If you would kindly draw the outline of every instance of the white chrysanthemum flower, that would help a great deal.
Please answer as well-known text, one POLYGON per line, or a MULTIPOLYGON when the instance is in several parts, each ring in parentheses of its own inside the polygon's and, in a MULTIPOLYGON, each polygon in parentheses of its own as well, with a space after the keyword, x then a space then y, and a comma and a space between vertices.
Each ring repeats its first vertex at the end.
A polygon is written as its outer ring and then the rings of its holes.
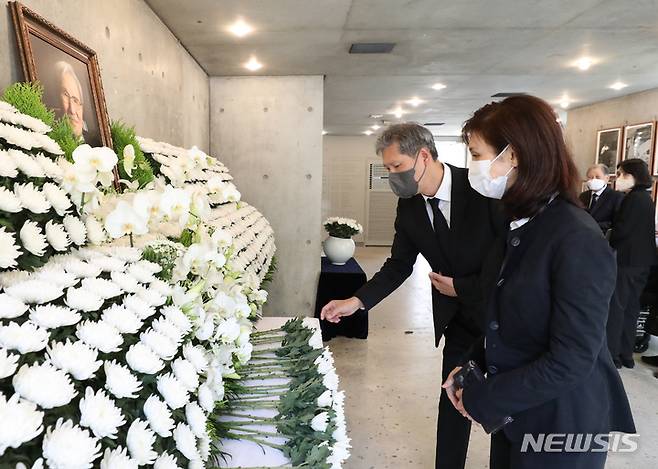
POLYGON ((129 457, 127 453, 127 449, 120 446, 111 451, 108 447, 105 451, 104 456, 100 463, 100 469, 138 469, 139 466, 136 460, 129 457))
POLYGON ((58 368, 72 375, 75 380, 83 381, 92 378, 103 363, 102 361, 97 361, 98 356, 98 352, 82 342, 78 341, 72 343, 68 338, 65 343, 52 343, 47 350, 47 355, 50 362, 58 368))
POLYGON ((17 264, 16 259, 22 254, 15 242, 14 234, 6 231, 6 229, 3 225, 0 229, 0 268, 5 269, 15 267, 17 264))
POLYGON ((101 268, 105 272, 123 272, 126 268, 126 263, 120 259, 114 258, 107 256, 100 256, 91 260, 90 262, 95 265, 101 268))
POLYGON ((31 253, 37 256, 43 256, 48 246, 46 238, 43 234, 41 229, 37 223, 28 219, 21 229, 19 235, 24 248, 31 253))
POLYGON ((23 207, 22 207, 20 199, 11 191, 4 187, 0 187, 0 210, 6 212, 13 213, 17 213, 21 211, 23 207))
POLYGON ((110 274, 113 282, 117 284, 121 289, 129 293, 133 293, 138 290, 139 286, 140 286, 136 279, 132 276, 123 272, 118 271, 114 271, 110 274))
POLYGON ((176 447, 188 460, 196 460, 200 459, 197 449, 195 435, 187 424, 180 422, 173 431, 173 436, 176 443, 176 447))
POLYGON ((183 348, 183 356, 193 364, 195 368, 198 373, 203 373, 208 369, 209 363, 204 351, 201 347, 192 345, 191 343, 186 343, 183 348))
POLYGON ((333 400, 332 393, 330 390, 326 390, 324 393, 317 398, 317 403, 318 407, 323 408, 328 408, 332 406, 333 400))
POLYGON ((164 451, 157 459, 154 464, 154 469, 181 469, 177 464, 177 459, 173 456, 164 451))
POLYGON ((156 331, 164 335, 171 340, 177 344, 180 344, 183 339, 184 333, 172 322, 164 317, 162 316, 152 322, 151 327, 156 331))
POLYGON ((70 308, 87 312, 91 312, 98 311, 102 306, 104 302, 104 299, 96 294, 81 287, 76 288, 71 286, 67 291, 65 302, 70 308))
POLYGON ((104 367, 106 378, 105 388, 117 398, 137 398, 139 392, 142 388, 142 383, 131 373, 129 369, 113 360, 112 362, 106 361, 104 367))
POLYGON ((188 317, 183 313, 181 309, 175 306, 171 305, 172 306, 167 306, 161 309, 161 312, 166 319, 172 323, 184 334, 188 333, 191 329, 192 325, 188 317))
POLYGON ((104 353, 110 353, 119 351, 124 339, 119 332, 112 326, 102 321, 95 322, 87 320, 81 323, 76 328, 76 336, 88 345, 99 350, 104 353))
POLYGON ((186 419, 192 431, 196 436, 200 438, 206 435, 207 431, 206 427, 207 423, 207 418, 206 414, 202 408, 195 402, 190 402, 185 407, 185 411, 186 419))
POLYGON ((81 288, 82 288, 104 299, 114 298, 122 294, 123 290, 115 283, 110 280, 98 278, 87 278, 82 281, 81 288))
POLYGON ((155 279, 149 286, 149 288, 157 292, 161 295, 167 297, 171 297, 173 290, 172 285, 159 279, 155 279))
POLYGON ((83 261, 79 259, 67 259, 63 264, 63 266, 66 271, 75 275, 79 278, 91 277, 94 278, 99 276, 101 272, 101 268, 91 263, 83 261))
POLYGON ((31 182, 26 184, 15 184, 14 191, 20 200, 23 207, 33 213, 37 214, 46 213, 51 207, 51 205, 45 197, 43 193, 36 188, 31 182))
POLYGON ((322 349, 324 345, 323 344, 322 337, 320 329, 315 329, 315 330, 308 343, 313 349, 318 349, 316 350, 322 349))
POLYGON ((47 152, 56 155, 63 155, 64 153, 61 149, 58 143, 51 138, 45 134, 35 133, 34 137, 38 144, 37 146, 41 148, 47 152))
POLYGON ((140 466, 143 465, 153 464, 158 454, 153 450, 153 446, 155 442, 155 434, 148 427, 147 423, 140 419, 133 421, 127 433, 126 441, 131 457, 137 461, 140 466))
POLYGON ((203 341, 208 341, 212 336, 215 330, 215 328, 213 316, 208 315, 200 326, 196 331, 195 336, 198 340, 203 341))
POLYGON ((103 243, 107 240, 107 235, 102 225, 95 217, 91 216, 87 216, 85 223, 87 231, 87 236, 89 240, 92 244, 99 245, 103 243))
POLYGON ((319 432, 325 432, 327 429, 329 421, 329 416, 327 412, 322 412, 315 416, 312 420, 310 425, 313 430, 319 432))
POLYGON ((164 305, 167 301, 167 297, 162 295, 154 289, 144 287, 140 287, 135 293, 147 303, 153 306, 160 306, 164 305))
POLYGON ((151 271, 145 268, 138 264, 133 264, 128 267, 127 272, 140 282, 143 283, 150 283, 156 279, 151 271))
POLYGON ((40 435, 43 431, 43 420, 44 412, 37 410, 37 404, 21 399, 18 394, 13 394, 8 402, 0 392, 0 422, 4 423, 0 427, 0 456, 3 455, 7 448, 17 448, 40 435))
POLYGON ((137 262, 133 265, 137 265, 140 268, 144 270, 148 271, 154 274, 158 273, 162 271, 162 267, 157 263, 153 262, 143 259, 142 259, 137 262))
POLYGON ((69 376, 64 371, 59 370, 49 363, 39 364, 35 363, 30 366, 26 364, 22 366, 12 379, 12 383, 16 392, 23 398, 35 403, 45 409, 50 409, 67 405, 77 394, 69 376))
POLYGON ((241 327, 239 323, 235 317, 230 317, 219 322, 215 331, 215 338, 220 339, 223 343, 227 344, 234 343, 240 335, 241 331, 241 327))
POLYGON ((168 373, 157 377, 157 388, 159 392, 163 397, 170 408, 174 410, 184 407, 189 401, 188 396, 188 392, 178 379, 174 377, 171 373, 168 373))
POLYGON ((32 322, 45 329, 52 329, 60 327, 69 326, 76 324, 81 320, 80 314, 68 308, 61 306, 48 304, 34 307, 30 312, 29 318, 32 322))
POLYGON ((85 396, 79 401, 79 407, 81 414, 80 421, 80 425, 91 429, 94 435, 99 438, 105 438, 116 439, 118 428, 124 425, 126 421, 121 412, 112 399, 108 397, 102 389, 95 392, 91 387, 87 387, 85 391, 85 396))
POLYGON ((93 463, 100 455, 101 446, 97 439, 92 437, 89 432, 74 424, 72 420, 65 421, 60 417, 54 427, 49 427, 43 440, 42 449, 43 455, 49 468, 68 469, 82 469, 91 468, 93 463))
POLYGON ((71 215, 66 215, 63 220, 63 224, 65 228, 67 233, 74 244, 79 246, 85 244, 87 231, 85 225, 78 217, 71 215))
POLYGON ((71 241, 63 225, 54 222, 51 220, 46 223, 46 237, 51 246, 57 251, 65 251, 69 245, 70 245, 71 241))
POLYGON ((30 273, 25 271, 19 270, 12 270, 8 271, 0 272, 0 285, 2 288, 6 288, 26 280, 30 277, 30 273))
POLYGON ((136 343, 130 347, 126 355, 126 360, 131 369, 137 372, 145 374, 154 374, 160 371, 164 367, 164 363, 149 347, 142 343, 136 343))
POLYGON ((63 171, 61 167, 52 159, 40 153, 36 156, 36 160, 43 170, 47 178, 53 179, 59 181, 63 178, 63 171))
POLYGON ((0 344, 10 350, 17 350, 20 354, 24 354, 42 350, 46 347, 49 336, 48 331, 29 321, 25 321, 24 323, 20 324, 12 322, 5 326, 0 326, 0 344))
POLYGON ((44 195, 55 210, 60 216, 64 216, 72 205, 71 201, 65 191, 56 185, 52 183, 45 183, 42 188, 44 195))
POLYGON ((133 313, 122 305, 114 304, 103 311, 102 317, 102 321, 113 326, 123 334, 136 334, 141 328, 144 322, 133 313))
POLYGON ((52 266, 47 266, 35 272, 32 276, 33 279, 42 281, 56 285, 61 288, 67 288, 78 283, 79 281, 77 276, 64 270, 60 267, 52 266))
POLYGON ((120 259, 128 263, 133 263, 137 262, 141 259, 142 255, 142 251, 138 248, 127 246, 115 246, 109 250, 108 254, 112 256, 120 259))
POLYGON ((178 358, 171 365, 175 376, 185 388, 192 392, 196 391, 199 385, 199 378, 195 366, 189 361, 182 358, 178 358))
POLYGON ((18 174, 18 170, 14 162, 8 155, 7 151, 0 150, 0 177, 16 178, 18 174))
POLYGON ((0 296, 0 319, 13 319, 21 316, 28 310, 28 306, 21 301, 7 294, 3 293, 0 296))
POLYGON ((32 178, 42 178, 46 176, 42 168, 34 158, 34 157, 19 150, 11 149, 7 152, 14 162, 17 168, 25 175, 32 178))
POLYGON ((169 438, 172 434, 171 430, 174 428, 175 423, 171 415, 171 412, 166 404, 155 395, 151 395, 146 401, 143 408, 144 413, 149 423, 150 428, 159 435, 164 438, 169 438))
POLYGON ((140 319, 144 320, 154 315, 156 311, 154 307, 151 306, 138 296, 133 294, 128 296, 124 298, 124 303, 125 307, 137 315, 140 319))
POLYGON ((198 398, 200 406, 208 413, 213 412, 215 405, 215 400, 213 392, 208 383, 203 383, 198 389, 198 398))
POLYGON ((140 341, 149 347, 165 361, 171 360, 176 354, 178 350, 178 345, 165 335, 151 329, 149 329, 141 334, 140 335, 140 341))
POLYGON ((332 370, 323 376, 323 385, 328 389, 332 391, 338 391, 339 380, 338 376, 335 371, 332 370))
POLYGON ((12 354, 8 352, 6 348, 0 348, 0 379, 3 379, 13 375, 16 371, 18 365, 19 355, 12 354))
POLYGON ((45 282, 41 280, 33 280, 29 279, 18 283, 4 289, 6 293, 26 303, 33 304, 41 304, 50 302, 59 298, 64 294, 63 290, 59 287, 50 283, 45 282))

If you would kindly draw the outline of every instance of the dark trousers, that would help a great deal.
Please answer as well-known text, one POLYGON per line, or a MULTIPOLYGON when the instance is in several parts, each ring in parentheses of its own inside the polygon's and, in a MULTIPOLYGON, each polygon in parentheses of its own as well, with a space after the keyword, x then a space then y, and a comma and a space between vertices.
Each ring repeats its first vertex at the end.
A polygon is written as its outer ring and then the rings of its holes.
POLYGON ((521 453, 522 441, 513 442, 508 439, 504 431, 500 431, 491 436, 490 469, 604 469, 607 456, 606 452, 595 453, 595 452, 572 453, 563 452, 557 453, 535 452, 531 450, 521 453))
MULTIPOLYGON (((471 422, 465 418, 456 410, 443 389, 442 388, 439 403, 439 409, 437 427, 437 439, 435 469, 464 469, 469 442, 471 426, 471 422)), ((456 324, 451 324, 445 331, 445 344, 443 352, 442 377, 442 383, 446 380, 451 371, 461 364, 466 352, 477 339, 477 335, 463 329, 456 324)))
POLYGON ((632 360, 637 328, 637 322, 641 306, 640 297, 647 282, 649 271, 649 267, 626 267, 620 266, 618 269, 616 287, 611 301, 607 327, 607 335, 608 347, 614 360, 632 360))

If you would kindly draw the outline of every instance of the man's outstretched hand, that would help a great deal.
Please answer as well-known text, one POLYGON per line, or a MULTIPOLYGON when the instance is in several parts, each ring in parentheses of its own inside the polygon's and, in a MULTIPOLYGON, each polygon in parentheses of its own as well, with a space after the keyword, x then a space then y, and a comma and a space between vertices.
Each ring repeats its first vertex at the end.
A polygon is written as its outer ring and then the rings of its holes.
POLYGON ((321 314, 321 319, 334 323, 338 323, 341 317, 351 315, 359 309, 364 309, 363 303, 356 296, 345 300, 333 300, 323 307, 321 314))

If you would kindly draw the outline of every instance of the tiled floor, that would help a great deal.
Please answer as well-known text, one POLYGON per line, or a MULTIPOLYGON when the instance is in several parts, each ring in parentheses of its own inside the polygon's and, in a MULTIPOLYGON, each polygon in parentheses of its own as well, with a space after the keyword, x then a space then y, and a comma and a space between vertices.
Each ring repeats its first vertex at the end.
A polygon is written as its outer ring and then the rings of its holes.
MULTIPOLYGON (((379 469, 434 468, 436 420, 441 371, 440 349, 434 349, 430 299, 429 266, 423 259, 419 259, 412 277, 370 313, 370 337, 366 340, 336 338, 328 343, 335 355, 342 386, 347 392, 347 418, 353 445, 352 456, 345 469, 379 469)), ((623 370, 622 374, 634 411, 637 427, 641 436, 639 450, 633 454, 612 454, 606 467, 612 469, 631 468, 658 469, 658 380, 652 376, 652 369, 639 363, 634 370, 623 370)), ((479 428, 472 432, 467 469, 488 469, 489 437, 479 428)), ((358 248, 356 256, 369 277, 377 271, 389 253, 389 248, 358 248)), ((648 354, 658 354, 658 341, 654 341, 648 354)))

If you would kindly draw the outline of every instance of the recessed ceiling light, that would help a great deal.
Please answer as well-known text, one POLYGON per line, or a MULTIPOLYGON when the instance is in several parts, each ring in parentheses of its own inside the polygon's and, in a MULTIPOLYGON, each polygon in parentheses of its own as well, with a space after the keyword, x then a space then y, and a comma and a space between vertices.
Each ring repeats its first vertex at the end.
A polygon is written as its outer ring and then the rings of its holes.
POLYGON ((628 86, 626 83, 620 81, 616 81, 616 82, 610 85, 609 88, 618 91, 628 86))
POLYGON ((397 118, 400 119, 406 112, 402 109, 399 107, 389 112, 392 114, 397 118))
POLYGON ((367 131, 363 132, 365 135, 369 136, 373 134, 374 133, 370 130, 365 130, 367 131))
POLYGON ((406 103, 414 107, 417 107, 424 102, 417 97, 414 97, 409 100, 406 101, 406 103))
POLYGON ((233 24, 229 26, 228 30, 236 36, 241 38, 246 36, 253 32, 253 27, 247 23, 242 19, 237 19, 233 24))
POLYGON ((379 119, 383 118, 383 114, 371 114, 370 113, 369 118, 378 119, 379 119))
POLYGON ((578 68, 583 71, 587 71, 594 63, 593 59, 585 56, 578 59, 574 62, 574 65, 578 68))
POLYGON ((328 134, 329 133, 325 130, 323 130, 322 133, 323 136, 328 134))
POLYGON ((380 127, 381 129, 381 126, 376 124, 372 126, 371 125, 371 129, 375 130, 375 131, 379 129, 380 127))
POLYGON ((432 85, 432 89, 437 90, 441 90, 446 88, 446 85, 445 85, 441 83, 434 83, 436 84, 432 85))
POLYGON ((244 67, 251 71, 256 71, 260 70, 263 66, 263 64, 258 61, 256 57, 252 56, 248 62, 244 64, 244 67))
POLYGON ((567 109, 571 103, 571 101, 567 95, 566 94, 561 98, 560 103, 559 103, 562 109, 567 109))

